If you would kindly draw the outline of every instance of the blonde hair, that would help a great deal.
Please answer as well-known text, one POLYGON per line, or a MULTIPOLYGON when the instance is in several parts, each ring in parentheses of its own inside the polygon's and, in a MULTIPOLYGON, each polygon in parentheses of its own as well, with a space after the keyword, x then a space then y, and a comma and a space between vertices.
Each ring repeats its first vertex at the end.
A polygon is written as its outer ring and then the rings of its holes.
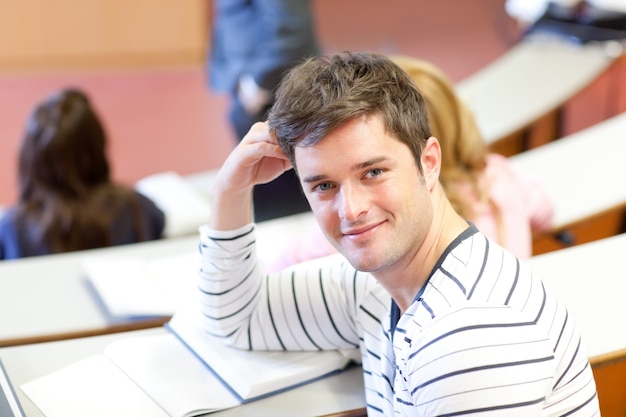
POLYGON ((481 201, 490 201, 488 190, 480 186, 479 179, 479 174, 485 169, 488 150, 476 124, 473 114, 470 110, 458 97, 452 82, 442 71, 432 64, 415 58, 403 56, 396 56, 391 59, 402 68, 413 80, 425 99, 428 116, 432 134, 441 142, 442 162, 440 181, 448 198, 455 209, 462 217, 472 220, 474 214, 470 206, 454 185, 461 182, 468 182, 481 201))

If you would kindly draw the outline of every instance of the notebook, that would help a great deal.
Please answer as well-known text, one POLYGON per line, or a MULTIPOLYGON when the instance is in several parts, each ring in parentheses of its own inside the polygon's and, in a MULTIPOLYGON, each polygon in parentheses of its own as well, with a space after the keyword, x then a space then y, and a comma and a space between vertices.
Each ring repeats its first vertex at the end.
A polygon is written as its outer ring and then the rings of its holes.
POLYGON ((360 351, 353 349, 342 351, 246 351, 227 346, 204 331, 197 323, 199 311, 198 306, 179 311, 168 323, 167 328, 172 332, 126 337, 115 341, 106 346, 102 354, 88 357, 22 385, 21 389, 44 415, 51 417, 113 416, 118 417, 193 417, 231 408, 303 385, 343 371, 360 351))
POLYGON ((3 365, 0 359, 0 416, 5 417, 25 417, 25 414, 9 378, 3 365))

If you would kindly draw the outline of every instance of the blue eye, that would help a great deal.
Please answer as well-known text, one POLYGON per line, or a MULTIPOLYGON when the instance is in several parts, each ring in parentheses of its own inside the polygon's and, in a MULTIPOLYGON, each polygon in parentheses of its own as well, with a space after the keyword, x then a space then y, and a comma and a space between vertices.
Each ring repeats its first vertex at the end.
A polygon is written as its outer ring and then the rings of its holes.
POLYGON ((382 171, 384 170, 379 168, 375 168, 368 171, 368 175, 371 177, 376 177, 382 175, 384 171, 382 171))
POLYGON ((332 187, 330 183, 321 183, 317 185, 316 185, 314 189, 318 191, 327 191, 331 189, 332 187))

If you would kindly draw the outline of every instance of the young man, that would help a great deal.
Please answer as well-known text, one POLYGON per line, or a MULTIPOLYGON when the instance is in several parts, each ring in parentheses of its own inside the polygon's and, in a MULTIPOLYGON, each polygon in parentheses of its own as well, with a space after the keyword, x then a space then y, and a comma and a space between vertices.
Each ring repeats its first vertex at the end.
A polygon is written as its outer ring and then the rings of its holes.
POLYGON ((440 143, 430 133, 423 98, 409 77, 388 59, 380 55, 363 53, 312 59, 293 69, 283 80, 267 124, 257 123, 223 164, 215 185, 214 204, 209 225, 201 229, 202 270, 201 275, 202 307, 206 329, 233 345, 247 349, 328 349, 360 347, 369 416, 487 415, 492 416, 599 416, 595 385, 584 346, 565 308, 516 257, 479 233, 453 210, 438 181, 441 163, 440 143), (265 277, 255 257, 255 233, 251 218, 251 194, 254 186, 271 180, 293 166, 297 172, 305 194, 324 233, 341 254, 334 264, 327 260, 317 268, 313 264, 265 277))

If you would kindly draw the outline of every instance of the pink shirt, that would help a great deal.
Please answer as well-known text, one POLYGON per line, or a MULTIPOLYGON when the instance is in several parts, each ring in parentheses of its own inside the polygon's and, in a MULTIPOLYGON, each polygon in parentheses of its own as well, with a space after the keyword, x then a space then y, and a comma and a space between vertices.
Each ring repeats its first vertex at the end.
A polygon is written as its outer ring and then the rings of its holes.
POLYGON ((521 259, 529 258, 532 254, 532 244, 533 232, 545 231, 550 228, 553 216, 553 207, 549 196, 537 179, 527 173, 521 173, 512 166, 506 157, 496 154, 490 154, 487 158, 487 166, 483 175, 479 180, 482 184, 487 185, 492 199, 499 211, 503 228, 502 242, 498 233, 498 224, 497 215, 492 205, 487 202, 481 202, 468 184, 460 184, 460 191, 465 193, 474 210, 474 217, 472 221, 483 234, 499 243, 521 259))
MULTIPOLYGON (((553 216, 553 208, 550 198, 538 180, 530 175, 515 170, 506 157, 496 154, 490 154, 487 158, 487 166, 479 181, 488 187, 492 201, 497 206, 502 226, 502 233, 498 234, 498 218, 493 206, 487 201, 480 201, 469 183, 458 184, 460 192, 466 194, 467 199, 471 202, 475 217, 471 220, 483 234, 505 247, 520 259, 528 259, 532 254, 533 231, 546 231, 550 228, 553 216)), ((277 271, 296 263, 336 253, 335 249, 327 240, 317 225, 308 232, 288 245, 288 249, 266 264, 269 272, 277 271)))

